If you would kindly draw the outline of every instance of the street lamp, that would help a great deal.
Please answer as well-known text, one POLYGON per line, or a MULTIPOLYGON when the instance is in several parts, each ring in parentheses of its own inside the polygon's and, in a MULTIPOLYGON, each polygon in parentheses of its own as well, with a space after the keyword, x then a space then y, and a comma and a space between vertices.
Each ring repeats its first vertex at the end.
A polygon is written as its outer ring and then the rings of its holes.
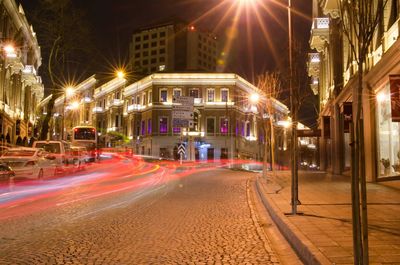
POLYGON ((62 123, 62 131, 61 138, 62 140, 66 140, 66 134, 65 130, 66 130, 65 126, 65 122, 66 108, 67 98, 69 98, 73 96, 75 92, 73 87, 69 86, 64 89, 64 96, 63 109, 62 114, 63 112, 62 123))
POLYGON ((256 104, 258 103, 260 99, 260 95, 258 93, 254 93, 250 95, 250 99, 249 97, 251 103, 256 104))
POLYGON ((124 78, 125 76, 125 72, 121 70, 118 70, 116 73, 117 77, 120 78, 124 78))

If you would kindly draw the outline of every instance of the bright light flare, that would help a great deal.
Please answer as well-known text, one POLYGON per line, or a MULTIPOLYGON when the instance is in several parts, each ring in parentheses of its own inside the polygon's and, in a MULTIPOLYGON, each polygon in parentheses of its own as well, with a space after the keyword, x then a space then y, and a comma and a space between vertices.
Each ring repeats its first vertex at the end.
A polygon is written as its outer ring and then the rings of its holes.
POLYGON ((67 97, 69 97, 73 96, 75 92, 73 87, 69 86, 65 88, 65 93, 67 97))
POLYGON ((71 103, 71 109, 74 110, 78 109, 80 104, 79 103, 78 101, 75 101, 71 103))
POLYGON ((260 98, 260 95, 257 93, 253 93, 252 95, 251 93, 249 100, 250 98, 251 103, 255 104, 259 102, 260 98))
POLYGON ((380 103, 384 102, 389 100, 389 98, 387 94, 383 92, 379 93, 376 95, 377 102, 378 101, 380 103))
POLYGON ((116 73, 117 77, 120 78, 124 78, 125 76, 125 72, 121 70, 118 70, 116 73))

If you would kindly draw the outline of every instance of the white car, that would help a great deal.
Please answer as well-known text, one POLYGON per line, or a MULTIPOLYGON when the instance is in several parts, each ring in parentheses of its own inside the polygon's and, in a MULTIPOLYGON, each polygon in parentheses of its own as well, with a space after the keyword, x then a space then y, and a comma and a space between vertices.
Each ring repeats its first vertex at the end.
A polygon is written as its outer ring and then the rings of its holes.
POLYGON ((33 148, 9 148, 0 158, 0 163, 8 165, 15 173, 15 177, 41 179, 44 177, 54 176, 56 172, 55 156, 50 154, 46 152, 41 149, 33 148))

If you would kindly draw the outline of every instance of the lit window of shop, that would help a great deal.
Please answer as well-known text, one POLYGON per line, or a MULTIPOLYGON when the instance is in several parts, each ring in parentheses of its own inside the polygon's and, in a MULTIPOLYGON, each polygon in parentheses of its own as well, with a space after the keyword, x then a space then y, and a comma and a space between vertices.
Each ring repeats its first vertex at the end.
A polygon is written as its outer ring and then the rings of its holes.
POLYGON ((190 89, 189 92, 189 96, 190 96, 194 98, 199 98, 199 90, 197 89, 190 89))
POLYGON ((177 88, 176 87, 173 91, 173 97, 176 97, 174 98, 179 97, 181 96, 181 89, 177 88))
POLYGON ((159 122, 159 132, 163 134, 166 134, 168 131, 168 121, 167 117, 160 117, 159 122))
POLYGON ((390 85, 388 84, 377 93, 377 124, 379 148, 379 175, 384 176, 390 175, 395 173, 400 174, 400 146, 399 142, 400 136, 400 128, 399 123, 392 120, 396 120, 395 113, 393 115, 392 109, 390 85))
POLYGON ((179 134, 181 132, 181 128, 179 127, 173 127, 173 133, 175 134, 179 134))

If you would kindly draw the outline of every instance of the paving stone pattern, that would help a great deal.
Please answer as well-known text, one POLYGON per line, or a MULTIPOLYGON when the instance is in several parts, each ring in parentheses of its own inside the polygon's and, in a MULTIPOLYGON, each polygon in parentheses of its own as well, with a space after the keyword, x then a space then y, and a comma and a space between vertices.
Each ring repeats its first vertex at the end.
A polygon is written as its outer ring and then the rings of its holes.
MULTIPOLYGON (((0 264, 155 264, 280 264, 276 256, 260 235, 252 217, 246 191, 246 181, 254 175, 221 169, 196 174, 169 184, 163 189, 136 202, 122 207, 109 209, 78 219, 72 214, 83 210, 77 210, 81 205, 75 204, 62 209, 49 210, 44 213, 35 214, 16 220, 3 221, 0 225, 0 264)), ((95 208, 97 203, 92 202, 90 207, 95 208)))

